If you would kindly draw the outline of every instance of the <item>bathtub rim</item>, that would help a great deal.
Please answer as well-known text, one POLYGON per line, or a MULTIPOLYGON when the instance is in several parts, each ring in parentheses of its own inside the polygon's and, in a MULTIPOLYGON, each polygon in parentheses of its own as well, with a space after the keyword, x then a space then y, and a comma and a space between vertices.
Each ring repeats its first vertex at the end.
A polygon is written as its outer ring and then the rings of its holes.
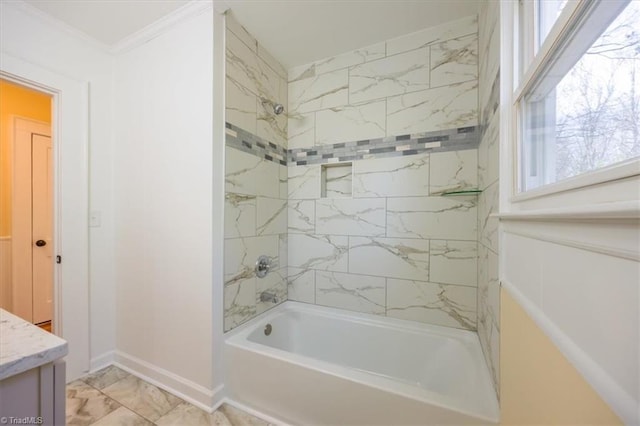
POLYGON ((493 424, 498 424, 500 416, 499 404, 497 400, 490 375, 484 359, 477 332, 405 320, 355 312, 293 301, 286 301, 262 313, 225 334, 225 343, 237 349, 246 350, 320 372, 335 377, 348 380, 407 398, 436 406, 440 408, 454 411, 464 415, 484 420, 493 424), (263 322, 286 313, 287 311, 309 313, 394 330, 410 331, 414 334, 433 334, 445 337, 460 339, 466 344, 472 344, 474 352, 482 358, 479 363, 481 377, 489 395, 485 412, 480 413, 470 411, 464 407, 464 401, 417 386, 395 378, 329 362, 251 341, 247 337, 262 326, 263 322))

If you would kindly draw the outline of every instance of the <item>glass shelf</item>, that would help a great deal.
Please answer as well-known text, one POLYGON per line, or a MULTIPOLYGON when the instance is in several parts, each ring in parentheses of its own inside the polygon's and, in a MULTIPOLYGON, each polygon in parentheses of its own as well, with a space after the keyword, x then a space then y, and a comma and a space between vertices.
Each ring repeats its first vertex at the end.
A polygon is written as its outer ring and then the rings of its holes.
POLYGON ((474 189, 472 190, 451 191, 444 192, 440 195, 443 196, 463 196, 474 195, 478 195, 483 191, 478 189, 474 189))

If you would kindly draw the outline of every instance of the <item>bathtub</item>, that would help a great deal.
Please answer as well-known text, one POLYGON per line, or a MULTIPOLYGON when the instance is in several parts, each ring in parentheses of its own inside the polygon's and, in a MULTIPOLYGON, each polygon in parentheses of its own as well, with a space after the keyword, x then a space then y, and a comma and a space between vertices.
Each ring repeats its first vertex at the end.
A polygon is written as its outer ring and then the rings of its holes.
POLYGON ((497 424, 499 419, 498 403, 476 334, 466 331, 332 309, 289 301, 229 333, 225 341, 226 382, 228 398, 287 423, 301 425, 386 425, 497 424), (268 336, 264 331, 269 323, 271 332, 268 336))

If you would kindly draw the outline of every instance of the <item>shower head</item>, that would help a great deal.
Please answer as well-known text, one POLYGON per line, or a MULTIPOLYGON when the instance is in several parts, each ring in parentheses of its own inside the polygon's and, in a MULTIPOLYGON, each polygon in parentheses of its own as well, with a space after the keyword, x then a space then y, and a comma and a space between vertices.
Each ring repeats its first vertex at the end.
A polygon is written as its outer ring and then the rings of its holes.
POLYGON ((273 109, 275 114, 278 115, 282 114, 284 111, 284 107, 283 105, 278 103, 273 105, 273 109))
POLYGON ((283 105, 279 103, 275 103, 272 101, 267 99, 263 99, 262 102, 263 105, 267 104, 271 106, 275 115, 279 115, 283 113, 284 111, 284 107, 283 105))

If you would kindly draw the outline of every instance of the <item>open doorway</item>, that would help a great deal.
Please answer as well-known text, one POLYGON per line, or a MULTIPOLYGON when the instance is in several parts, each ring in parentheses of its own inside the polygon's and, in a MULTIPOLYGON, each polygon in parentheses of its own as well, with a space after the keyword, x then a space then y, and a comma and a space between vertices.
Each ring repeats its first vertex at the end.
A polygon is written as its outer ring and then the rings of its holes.
POLYGON ((51 134, 52 112, 52 96, 5 80, 0 79, 0 180, 0 307, 50 332, 55 331, 54 314, 54 253, 53 230, 54 194, 53 150, 51 134))

